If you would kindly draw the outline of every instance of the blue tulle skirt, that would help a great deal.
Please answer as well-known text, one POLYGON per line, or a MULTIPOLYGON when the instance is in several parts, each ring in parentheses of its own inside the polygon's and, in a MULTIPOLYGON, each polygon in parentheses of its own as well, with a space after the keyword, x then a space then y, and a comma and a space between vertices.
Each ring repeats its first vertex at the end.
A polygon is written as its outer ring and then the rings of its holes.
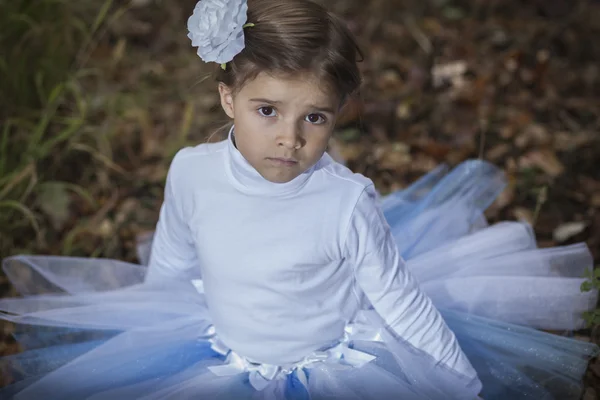
MULTIPOLYGON (((292 372, 257 391, 249 373, 218 375, 212 368, 224 365, 226 358, 203 333, 212 327, 201 287, 201 279, 158 286, 144 283, 150 236, 139 244, 140 265, 113 260, 38 256, 16 256, 3 261, 4 270, 23 298, 0 300, 0 318, 16 323, 15 336, 25 351, 1 359, 5 373, 10 374, 14 383, 0 390, 1 399, 288 399, 463 399, 468 383, 456 389, 439 370, 440 366, 412 351, 400 338, 377 339, 355 336, 349 347, 376 356, 375 360, 358 367, 323 363, 292 372)), ((515 221, 488 226, 483 213, 504 187, 504 178, 500 170, 482 161, 468 161, 449 172, 441 166, 406 189, 382 198, 382 206, 407 265, 439 309, 484 383, 481 397, 488 399, 578 399, 581 393, 581 381, 589 360, 600 351, 595 345, 545 331, 569 332, 583 327, 582 313, 597 306, 597 292, 580 292, 584 269, 593 267, 593 260, 585 244, 539 250, 530 226, 515 221)), ((386 328, 373 317, 368 324, 370 331, 384 332, 386 328)))

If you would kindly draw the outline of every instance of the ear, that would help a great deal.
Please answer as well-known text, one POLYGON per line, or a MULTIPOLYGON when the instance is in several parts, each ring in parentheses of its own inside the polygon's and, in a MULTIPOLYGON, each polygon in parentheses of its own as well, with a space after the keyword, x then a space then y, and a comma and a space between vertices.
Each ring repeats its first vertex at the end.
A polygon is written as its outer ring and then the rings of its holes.
POLYGON ((220 82, 218 86, 220 97, 222 107, 225 112, 230 118, 234 119, 234 113, 233 96, 231 88, 224 84, 225 83, 220 82))

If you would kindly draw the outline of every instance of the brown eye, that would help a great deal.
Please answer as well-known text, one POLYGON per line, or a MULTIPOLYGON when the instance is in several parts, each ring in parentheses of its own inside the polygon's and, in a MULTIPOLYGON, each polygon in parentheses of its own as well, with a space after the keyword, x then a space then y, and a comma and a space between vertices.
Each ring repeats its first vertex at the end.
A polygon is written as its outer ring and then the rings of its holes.
POLYGON ((265 117, 271 117, 276 116, 276 113, 274 108, 269 106, 263 106, 258 109, 259 114, 265 117))
POLYGON ((306 118, 307 121, 313 124, 319 125, 324 123, 326 122, 326 118, 323 115, 319 114, 309 114, 306 118))

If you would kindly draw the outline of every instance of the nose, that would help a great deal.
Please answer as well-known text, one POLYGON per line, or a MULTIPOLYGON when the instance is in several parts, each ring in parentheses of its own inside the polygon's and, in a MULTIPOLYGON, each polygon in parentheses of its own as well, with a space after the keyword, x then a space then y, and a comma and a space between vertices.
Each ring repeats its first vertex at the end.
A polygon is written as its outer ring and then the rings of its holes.
POLYGON ((303 142, 301 128, 296 124, 288 124, 281 127, 277 138, 277 142, 278 146, 286 148, 292 150, 298 149, 302 146, 303 142))

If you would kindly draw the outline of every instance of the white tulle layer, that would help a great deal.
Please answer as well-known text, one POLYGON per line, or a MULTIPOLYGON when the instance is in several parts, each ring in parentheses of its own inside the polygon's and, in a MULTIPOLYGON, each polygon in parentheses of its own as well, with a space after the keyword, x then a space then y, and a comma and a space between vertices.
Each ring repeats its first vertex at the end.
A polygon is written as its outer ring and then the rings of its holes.
MULTIPOLYGON (((146 267, 112 260, 37 256, 18 256, 4 260, 5 273, 25 298, 0 300, 1 318, 17 323, 17 338, 27 351, 4 359, 18 382, 0 392, 1 397, 20 399, 289 399, 473 399, 478 393, 478 384, 444 369, 391 334, 378 320, 371 321, 372 328, 381 331, 382 340, 353 340, 352 348, 377 356, 376 360, 354 369, 337 362, 322 362, 272 381, 264 390, 257 390, 250 384, 247 372, 227 377, 214 375, 208 367, 224 364, 224 357, 211 348, 211 343, 202 335, 211 325, 204 298, 192 282, 169 282, 160 287, 143 284, 146 267)), ((483 385, 482 397, 489 399, 578 399, 587 361, 599 351, 596 346, 533 329, 569 331, 582 326, 581 313, 596 306, 597 293, 580 293, 583 271, 594 264, 585 245, 538 249, 530 226, 510 221, 488 227, 482 213, 504 186, 501 173, 489 164, 474 161, 462 164, 448 175, 442 168, 435 171, 407 189, 382 199, 382 206, 408 266, 441 311, 478 373, 483 385)), ((142 265, 147 257, 148 242, 139 245, 142 265)))

